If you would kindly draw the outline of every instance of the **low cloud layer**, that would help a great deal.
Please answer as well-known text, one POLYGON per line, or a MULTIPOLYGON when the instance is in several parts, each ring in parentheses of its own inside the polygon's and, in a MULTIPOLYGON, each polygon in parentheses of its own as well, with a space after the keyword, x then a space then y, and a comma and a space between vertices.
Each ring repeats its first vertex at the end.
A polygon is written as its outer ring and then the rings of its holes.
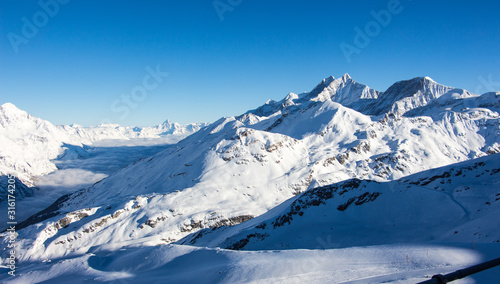
MULTIPOLYGON (((82 148, 77 146, 68 148, 68 152, 59 160, 54 161, 59 170, 44 176, 36 177, 35 184, 38 188, 32 197, 27 197, 17 202, 16 207, 16 216, 18 221, 24 220, 34 214, 46 208, 63 195, 88 187, 108 176, 120 169, 142 158, 151 156, 169 147, 165 142, 173 142, 160 139, 136 139, 132 140, 124 140, 102 141, 89 147, 82 148)), ((7 212, 7 204, 0 204, 0 212, 7 212)), ((0 223, 0 230, 5 229, 6 222, 0 223)))
POLYGON ((102 173, 96 173, 89 171, 81 169, 62 169, 64 170, 59 170, 48 175, 40 177, 35 184, 41 189, 54 188, 62 188, 73 189, 77 187, 85 187, 90 185, 108 176, 102 173))

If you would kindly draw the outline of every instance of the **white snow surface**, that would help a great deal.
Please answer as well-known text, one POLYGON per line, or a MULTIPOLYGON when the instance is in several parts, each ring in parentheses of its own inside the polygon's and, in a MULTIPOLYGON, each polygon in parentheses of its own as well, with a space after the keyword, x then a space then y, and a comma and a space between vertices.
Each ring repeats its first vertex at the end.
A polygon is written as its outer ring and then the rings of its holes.
POLYGON ((256 250, 333 248, 387 244, 409 242, 470 242, 497 243, 500 247, 500 219, 495 217, 500 215, 500 154, 493 155, 422 172, 393 181, 383 182, 353 179, 309 190, 298 196, 287 201, 261 216, 235 226, 204 230, 190 235, 177 243, 184 244, 235 249, 256 250))
MULTIPOLYGON (((423 263, 415 269, 441 268, 454 261, 449 268, 483 260, 488 251, 497 249, 498 232, 498 178, 495 173, 500 147, 500 93, 475 94, 441 85, 426 77, 398 82, 384 92, 375 91, 345 75, 340 79, 327 78, 309 93, 289 95, 280 102, 268 101, 265 105, 236 117, 222 118, 153 156, 133 163, 91 186, 64 197, 44 212, 28 220, 18 232, 17 246, 19 266, 26 266, 24 279, 45 279, 61 283, 72 277, 101 280, 140 279, 150 271, 153 282, 172 274, 173 281, 218 272, 206 278, 207 282, 260 282, 269 274, 271 282, 303 281, 324 282, 348 281, 368 277, 398 274, 404 282, 409 272, 396 264, 393 270, 388 263, 402 263, 390 257, 390 251, 401 249, 396 243, 410 250, 421 244, 427 249, 434 242, 484 243, 488 248, 480 252, 464 250, 451 245, 450 254, 439 253, 429 258, 430 264, 423 263), (222 239, 229 238, 237 242, 245 230, 259 230, 253 227, 282 213, 294 202, 329 187, 339 187, 353 179, 359 180, 363 187, 324 201, 326 205, 308 209, 298 221, 277 229, 301 237, 293 240, 271 230, 261 243, 254 237, 246 248, 257 252, 235 252, 203 247, 224 246, 222 239), (459 175, 442 179, 446 186, 431 180, 429 189, 421 181, 441 174, 426 170, 453 171, 445 166, 472 160, 456 167, 469 167, 480 157, 490 172, 481 174, 473 168, 462 180, 459 175), (322 256, 327 261, 347 262, 339 269, 319 267, 309 274, 303 260, 322 256), (158 266, 122 269, 138 255, 159 254, 169 259, 153 260, 158 266), (200 231, 245 222, 241 225, 214 230, 213 234, 198 238, 202 249, 169 244, 194 237, 200 231), (363 261, 364 246, 371 246, 372 253, 389 253, 388 258, 368 258, 366 267, 357 265, 355 261, 363 261), (316 249, 317 237, 327 241, 333 245, 322 251, 300 249, 316 249), (429 228, 421 238, 414 235, 419 230, 413 223, 419 220, 429 228), (196 258, 199 253, 202 257, 198 266, 176 270, 196 258), (278 259, 288 259, 290 265, 305 267, 294 271, 279 263, 278 259), (264 248, 297 250, 260 252, 264 248), (380 193, 372 202, 373 195, 360 197, 361 193, 380 193), (338 206, 348 203, 353 200, 345 211, 337 210, 338 206), (367 271, 352 276, 356 266, 367 271), (96 264, 93 253, 104 260, 96 264), (344 250, 349 256, 337 258, 344 250), (274 267, 277 274, 269 273, 274 267)), ((439 252, 447 246, 436 245, 439 252)))
MULTIPOLYGON (((15 277, 5 274, 0 274, 1 283, 145 283, 336 283, 415 283, 427 280, 433 275, 449 273, 492 258, 500 252, 499 247, 491 244, 478 244, 473 250, 471 244, 401 244, 321 250, 233 251, 214 248, 199 248, 187 246, 171 245, 156 246, 148 242, 140 244, 114 244, 97 247, 85 255, 49 261, 27 263, 20 267, 15 277)), ((500 269, 495 268, 453 283, 494 283, 491 279, 496 279, 500 269)))

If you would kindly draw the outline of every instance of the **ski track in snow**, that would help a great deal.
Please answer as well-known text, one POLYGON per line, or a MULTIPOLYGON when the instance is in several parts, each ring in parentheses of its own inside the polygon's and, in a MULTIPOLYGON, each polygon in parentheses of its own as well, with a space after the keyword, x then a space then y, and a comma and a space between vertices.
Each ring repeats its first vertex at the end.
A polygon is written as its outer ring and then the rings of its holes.
POLYGON ((468 220, 469 222, 471 219, 471 214, 470 212, 464 205, 457 201, 454 195, 454 191, 455 192, 453 188, 447 189, 449 190, 443 191, 437 190, 429 187, 423 186, 418 186, 421 188, 444 194, 448 196, 453 203, 454 203, 461 208, 464 212, 464 219, 468 220))

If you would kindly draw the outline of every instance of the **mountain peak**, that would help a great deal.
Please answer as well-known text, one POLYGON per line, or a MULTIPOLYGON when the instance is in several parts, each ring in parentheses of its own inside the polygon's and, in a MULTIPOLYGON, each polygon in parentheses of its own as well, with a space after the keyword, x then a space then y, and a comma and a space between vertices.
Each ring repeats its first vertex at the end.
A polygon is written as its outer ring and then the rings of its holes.
POLYGON ((2 104, 0 107, 5 108, 17 108, 15 105, 9 102, 2 104))
POLYGON ((324 82, 327 84, 329 84, 335 80, 335 77, 334 76, 330 76, 328 77, 323 79, 323 83, 324 82))
POLYGON ((409 94, 413 94, 420 90, 421 91, 427 86, 437 83, 429 77, 417 77, 407 80, 402 80, 395 83, 388 88, 384 93, 386 95, 390 94, 392 95, 397 94, 401 97, 405 97, 409 94))
POLYGON ((416 77, 408 80, 404 80, 400 82, 406 82, 411 84, 412 83, 417 83, 422 86, 427 86, 433 84, 439 84, 431 78, 427 76, 422 76, 424 77, 416 77))
POLYGON ((14 104, 10 103, 5 103, 2 105, 0 105, 0 117, 3 117, 2 121, 4 120, 6 121, 2 123, 0 122, 1 124, 5 126, 5 123, 9 122, 10 121, 12 122, 21 119, 29 119, 31 116, 26 112, 16 107, 14 104))
POLYGON ((323 80, 314 90, 309 93, 308 98, 314 101, 320 101, 331 100, 348 107, 356 107, 353 105, 362 100, 371 99, 376 99, 378 96, 378 91, 372 89, 365 85, 359 83, 352 79, 348 73, 346 73, 340 78, 331 80, 333 76, 323 80))
POLYGON ((319 94, 333 82, 335 81, 335 78, 332 76, 325 78, 308 94, 312 97, 315 96, 319 94))
MULTIPOLYGON (((392 85, 384 92, 380 92, 356 81, 346 72, 343 76, 336 79, 332 76, 325 78, 308 93, 298 95, 290 93, 282 100, 278 102, 273 101, 269 101, 264 105, 254 110, 248 111, 258 116, 268 116, 279 111, 293 106, 293 109, 303 108, 307 108, 309 103, 315 103, 328 101, 332 101, 367 115, 379 115, 391 111, 401 115, 413 109, 425 106, 434 100, 455 89, 438 83, 431 78, 427 76, 416 77, 411 79, 398 81, 392 85)), ((468 91, 457 89, 457 92, 462 92, 467 93, 466 96, 470 96, 468 91)))
POLYGON ((425 106, 433 100, 437 99, 451 90, 453 90, 453 88, 442 85, 436 82, 428 76, 424 77, 416 77, 408 80, 404 80, 396 82, 380 95, 381 102, 374 105, 369 114, 381 114, 390 111, 403 115, 406 112, 419 107, 425 106))
POLYGON ((24 112, 15 106, 14 104, 10 103, 5 103, 1 105, 0 108, 4 113, 17 113, 24 112))
POLYGON ((345 81, 349 79, 352 79, 348 73, 346 73, 342 76, 342 80, 345 81))
POLYGON ((428 81, 430 81, 436 83, 433 79, 427 76, 425 76, 424 79, 428 81))
POLYGON ((298 98, 300 97, 296 94, 292 92, 291 92, 285 97, 285 101, 288 101, 293 100, 298 98))
POLYGON ((165 121, 161 124, 158 127, 162 129, 167 132, 172 133, 178 128, 180 128, 180 126, 178 123, 170 121, 168 118, 166 121, 165 121))

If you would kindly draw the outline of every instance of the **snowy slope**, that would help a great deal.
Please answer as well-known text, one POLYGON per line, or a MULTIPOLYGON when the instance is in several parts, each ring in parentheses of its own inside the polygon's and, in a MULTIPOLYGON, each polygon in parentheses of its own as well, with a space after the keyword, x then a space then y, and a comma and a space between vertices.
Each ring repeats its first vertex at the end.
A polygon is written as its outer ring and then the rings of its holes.
MULTIPOLYGON (((468 244, 402 244, 322 250, 239 251, 172 245, 159 246, 153 242, 137 244, 111 244, 93 248, 88 254, 50 261, 26 263, 17 268, 15 277, 0 272, 0 282, 9 284, 20 283, 165 283, 346 283, 415 283, 429 279, 432 275, 452 272, 497 257, 500 252, 498 245, 490 244, 476 244, 474 249, 468 244)), ((475 275, 457 283, 495 283, 500 269, 498 267, 475 275)), ((2 272, 8 269, 0 268, 2 272)))
POLYGON ((75 138, 70 137, 63 135, 59 129, 47 121, 34 117, 23 111, 18 109, 13 104, 7 103, 0 107, 0 145, 2 145, 0 155, 2 160, 0 164, 0 172, 3 176, 8 173, 14 173, 19 178, 24 181, 29 181, 31 176, 46 174, 57 169, 50 160, 56 158, 61 152, 61 147, 63 142, 78 144, 75 138))
MULTIPOLYGON (((299 95, 290 94, 281 102, 272 102, 238 117, 223 118, 162 152, 132 164, 89 188, 63 197, 45 211, 38 214, 23 224, 24 229, 19 231, 20 260, 43 260, 84 254, 92 247, 108 243, 135 242, 145 239, 165 244, 177 241, 201 229, 237 224, 263 214, 299 193, 350 179, 373 180, 372 185, 387 181, 392 181, 426 170, 497 153, 500 149, 500 117, 498 113, 500 93, 491 93, 480 96, 437 84, 428 78, 420 78, 399 82, 383 93, 372 90, 346 75, 340 79, 326 78, 312 92, 299 95), (380 99, 380 109, 366 109, 380 99)), ((403 193, 394 196, 403 199, 403 193)))
POLYGON ((455 243, 459 242, 468 243, 500 243, 500 196, 500 153, 490 156, 423 172, 394 181, 382 182, 354 179, 326 186, 311 189, 277 207, 271 211, 252 220, 235 226, 206 229, 191 235, 177 243, 183 244, 234 249, 255 250, 269 249, 332 248, 387 244, 408 242, 412 243, 433 241, 455 243))
MULTIPOLYGON (((141 138, 157 139, 163 143, 174 143, 205 126, 205 124, 199 123, 184 126, 167 121, 158 126, 141 128, 123 127, 116 125, 102 125, 98 127, 83 127, 76 125, 54 126, 49 122, 33 116, 9 103, 6 103, 0 106, 0 152, 0 176, 11 174, 15 175, 19 183, 18 190, 19 198, 32 194, 34 184, 33 177, 48 174, 58 169, 53 160, 59 157, 85 155, 84 145, 90 145, 96 142, 106 140, 127 140, 141 138)), ((4 190, 6 183, 2 182, 0 187, 4 190)))

